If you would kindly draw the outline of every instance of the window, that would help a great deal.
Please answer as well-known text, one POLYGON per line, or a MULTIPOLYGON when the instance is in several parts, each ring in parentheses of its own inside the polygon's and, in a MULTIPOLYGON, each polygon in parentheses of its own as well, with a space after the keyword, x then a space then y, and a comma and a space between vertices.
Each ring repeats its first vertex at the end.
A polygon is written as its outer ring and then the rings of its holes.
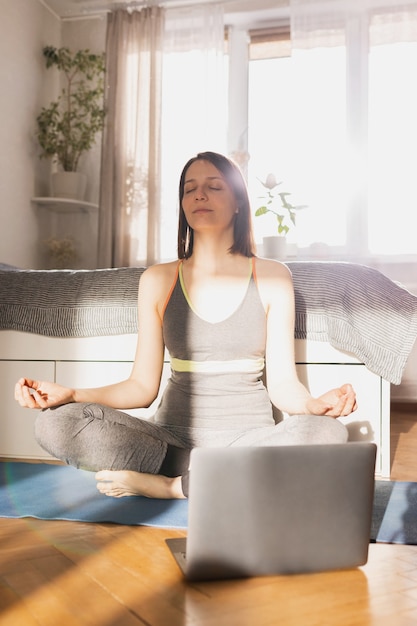
MULTIPOLYGON (((386 29, 386 17, 381 23, 377 14, 368 24, 370 47, 362 58, 368 66, 348 75, 348 68, 363 42, 351 35, 341 34, 342 44, 308 49, 299 54, 296 65, 282 31, 251 34, 249 69, 248 148, 248 184, 254 209, 261 204, 262 187, 259 182, 272 172, 282 184, 280 190, 291 192, 294 204, 307 204, 308 208, 297 213, 297 228, 287 236, 289 241, 297 244, 299 256, 326 255, 338 258, 365 257, 369 255, 416 254, 415 236, 411 227, 417 207, 417 187, 414 183, 414 155, 417 142, 417 84, 404 69, 417 65, 417 41, 379 43, 382 29, 386 29)), ((261 243, 263 234, 271 234, 272 215, 254 218, 256 240, 261 243)))
MULTIPOLYGON (((292 203, 308 206, 297 214, 297 227, 288 236, 289 242, 297 245, 297 256, 360 260, 373 255, 416 255, 415 232, 409 227, 417 210, 417 187, 414 183, 414 154, 417 143, 417 82, 407 69, 417 66, 417 15, 410 15, 408 21, 410 36, 401 42, 393 34, 400 26, 396 16, 386 12, 361 16, 354 28, 340 24, 330 45, 306 49, 291 56, 291 44, 288 19, 267 28, 231 27, 223 71, 215 78, 223 89, 201 80, 201 57, 198 49, 184 50, 164 56, 164 75, 162 125, 162 260, 176 255, 177 187, 181 167, 190 156, 201 150, 215 150, 241 157, 254 210, 263 203, 260 198, 264 191, 260 181, 272 172, 282 184, 279 190, 291 192, 292 203), (226 80, 232 95, 227 102, 226 80), (205 105, 199 110, 194 106, 197 101, 205 105), (225 127, 227 106, 229 126, 225 127)), ((255 236, 259 246, 264 235, 271 233, 272 216, 254 217, 255 236)))
MULTIPOLYGON (((346 242, 346 209, 345 196, 342 191, 344 187, 345 165, 342 161, 346 144, 345 119, 345 84, 344 77, 345 55, 343 47, 309 51, 303 62, 305 82, 297 87, 292 80, 294 68, 292 58, 288 56, 251 60, 249 66, 249 116, 248 151, 250 156, 248 180, 253 208, 260 205, 258 197, 263 191, 258 179, 264 180, 269 172, 274 173, 278 181, 283 181, 279 191, 289 191, 294 204, 307 205, 307 209, 297 213, 297 227, 288 233, 288 240, 297 244, 301 248, 320 242, 332 246, 344 246, 346 242), (304 104, 308 98, 308 115, 304 115, 304 106, 299 107, 298 103, 304 104)), ((262 236, 271 230, 274 220, 273 216, 262 216, 254 220, 256 237, 259 242, 262 236)))
POLYGON ((370 56, 369 145, 369 193, 368 214, 369 250, 374 254, 416 254, 417 248, 414 225, 417 212, 417 187, 415 183, 417 135, 417 83, 406 69, 417 66, 417 42, 398 43, 374 46, 370 56))

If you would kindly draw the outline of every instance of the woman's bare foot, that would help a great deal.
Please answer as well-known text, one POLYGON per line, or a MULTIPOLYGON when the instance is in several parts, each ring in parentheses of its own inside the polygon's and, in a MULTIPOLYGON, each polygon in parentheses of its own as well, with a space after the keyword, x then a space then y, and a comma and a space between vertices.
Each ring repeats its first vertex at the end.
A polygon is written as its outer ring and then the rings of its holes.
POLYGON ((185 498, 182 491, 181 477, 171 478, 161 475, 148 474, 127 470, 103 470, 96 473, 97 488, 102 494, 113 497, 136 496, 142 496, 162 499, 185 498))

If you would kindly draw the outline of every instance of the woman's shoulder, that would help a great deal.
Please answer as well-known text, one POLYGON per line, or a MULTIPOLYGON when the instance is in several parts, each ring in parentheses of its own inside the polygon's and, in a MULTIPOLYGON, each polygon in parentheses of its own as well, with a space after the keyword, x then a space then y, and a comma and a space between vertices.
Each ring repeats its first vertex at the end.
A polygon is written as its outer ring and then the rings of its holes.
POLYGON ((160 263, 147 267, 143 273, 143 277, 147 276, 146 277, 151 280, 155 279, 160 280, 165 278, 167 279, 174 278, 178 270, 179 262, 178 260, 164 263, 160 263))
POLYGON ((266 311, 270 311, 272 306, 277 304, 280 309, 284 303, 290 305, 294 297, 294 293, 291 273, 288 267, 284 263, 270 259, 256 258, 255 264, 256 278, 258 291, 266 311))
POLYGON ((256 275, 259 280, 273 280, 292 281, 292 276, 288 267, 283 262, 266 258, 256 257, 255 261, 256 275))
POLYGON ((178 271, 179 261, 173 261, 171 262, 156 264, 148 267, 143 273, 140 280, 140 291, 152 294, 152 298, 158 301, 165 298, 175 279, 178 271))

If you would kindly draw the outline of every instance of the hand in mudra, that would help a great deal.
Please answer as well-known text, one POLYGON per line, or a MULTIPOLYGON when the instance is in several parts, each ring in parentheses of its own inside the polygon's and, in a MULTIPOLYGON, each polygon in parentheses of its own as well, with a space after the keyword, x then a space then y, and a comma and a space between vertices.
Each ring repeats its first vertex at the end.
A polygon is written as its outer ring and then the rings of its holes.
POLYGON ((26 378, 22 378, 15 384, 15 400, 23 407, 28 408, 43 409, 53 407, 73 401, 73 391, 56 383, 44 381, 37 381, 26 378))
POLYGON ((355 411, 357 407, 356 398, 356 394, 351 384, 345 384, 338 388, 333 389, 316 398, 311 398, 307 404, 309 413, 316 415, 324 415, 336 418, 346 416, 355 411))

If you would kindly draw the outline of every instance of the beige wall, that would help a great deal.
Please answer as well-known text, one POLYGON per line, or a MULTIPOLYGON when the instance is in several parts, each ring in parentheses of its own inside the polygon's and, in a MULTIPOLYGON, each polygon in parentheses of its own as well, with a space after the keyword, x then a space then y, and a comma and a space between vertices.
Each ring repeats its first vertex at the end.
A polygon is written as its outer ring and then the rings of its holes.
MULTIPOLYGON (((44 45, 67 45, 71 48, 88 47, 94 51, 104 50, 105 40, 105 18, 72 21, 62 21, 45 7, 40 0, 0 0, 0 83, 1 87, 0 108, 0 263, 7 263, 23 268, 40 268, 46 266, 42 242, 49 229, 45 217, 36 205, 31 204, 31 197, 49 195, 50 162, 39 159, 39 150, 36 138, 36 118, 42 106, 47 105, 55 96, 57 88, 55 72, 45 70, 41 52, 44 45)), ((92 175, 87 199, 96 202, 98 198, 99 145, 85 161, 86 171, 92 175)))
POLYGON ((37 267, 40 261, 38 248, 39 232, 35 206, 31 206, 30 198, 45 185, 45 164, 39 164, 37 156, 37 145, 34 136, 36 115, 45 100, 45 93, 40 89, 43 74, 42 61, 39 52, 46 43, 59 44, 62 24, 37 0, 13 0, 13 2, 1 0, 0 40, 1 95, 0 102, 0 213, 1 217, 0 242, 0 261, 28 268, 37 267))

